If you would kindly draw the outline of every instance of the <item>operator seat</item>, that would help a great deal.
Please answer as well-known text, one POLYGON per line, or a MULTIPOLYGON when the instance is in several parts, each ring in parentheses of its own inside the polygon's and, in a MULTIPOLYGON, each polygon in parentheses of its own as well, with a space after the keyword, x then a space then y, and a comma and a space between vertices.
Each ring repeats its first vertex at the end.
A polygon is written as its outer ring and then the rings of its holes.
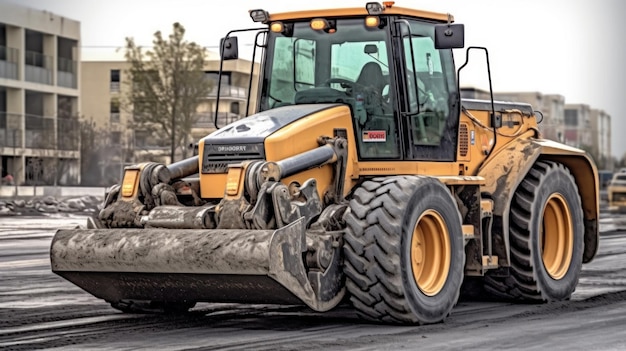
POLYGON ((383 74, 380 65, 375 62, 368 62, 363 67, 356 81, 353 95, 363 94, 365 113, 365 120, 358 119, 357 128, 358 133, 357 140, 359 144, 359 152, 361 157, 381 157, 386 158, 399 156, 395 119, 394 120, 390 104, 383 97, 383 90, 389 83, 383 74), (368 133, 376 131, 379 135, 382 131, 384 137, 383 141, 372 142, 368 133))
POLYGON ((380 65, 375 62, 367 62, 363 67, 357 79, 356 83, 371 90, 375 92, 379 95, 382 95, 382 90, 387 84, 382 73, 380 65))
POLYGON ((390 105, 383 100, 383 90, 389 83, 383 75, 382 70, 379 64, 375 62, 367 62, 362 68, 355 85, 353 95, 356 97, 359 93, 363 95, 364 104, 367 111, 368 117, 376 116, 380 116, 390 112, 391 111, 386 111, 386 106, 390 105))

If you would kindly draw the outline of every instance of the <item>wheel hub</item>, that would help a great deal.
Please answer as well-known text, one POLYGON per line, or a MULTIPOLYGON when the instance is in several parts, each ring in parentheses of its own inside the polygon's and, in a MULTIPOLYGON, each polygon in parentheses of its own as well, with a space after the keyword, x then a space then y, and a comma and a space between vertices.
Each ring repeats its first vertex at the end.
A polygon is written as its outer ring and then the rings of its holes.
POLYGON ((440 292, 445 284, 449 272, 451 259, 450 254, 451 250, 450 245, 448 229, 441 215, 437 211, 429 210, 424 212, 415 225, 411 241, 411 261, 413 276, 418 287, 426 296, 433 296, 440 292))
POLYGON ((573 245, 573 225, 570 210, 564 197, 560 194, 552 194, 547 202, 543 212, 543 221, 541 237, 542 258, 544 266, 547 272, 553 279, 557 280, 561 279, 566 275, 572 259, 573 245))

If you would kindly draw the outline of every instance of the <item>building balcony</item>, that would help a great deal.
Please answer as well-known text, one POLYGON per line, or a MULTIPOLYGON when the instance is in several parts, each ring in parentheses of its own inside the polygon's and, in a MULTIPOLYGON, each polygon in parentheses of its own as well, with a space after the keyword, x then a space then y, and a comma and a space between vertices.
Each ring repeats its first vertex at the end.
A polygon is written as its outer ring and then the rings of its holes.
MULTIPOLYGON (((198 118, 194 124, 193 124, 192 128, 215 128, 214 117, 215 113, 211 112, 206 112, 202 113, 197 113, 198 118)), ((242 118, 242 116, 235 114, 227 112, 219 112, 217 116, 217 121, 218 126, 222 127, 226 125, 242 118)))
POLYGON ((25 51, 25 80, 31 82, 52 85, 53 82, 52 57, 41 53, 30 51, 25 51))
POLYGON ((120 91, 120 82, 110 82, 110 92, 117 93, 121 92, 120 91))
POLYGON ((4 46, 0 46, 0 78, 4 78, 18 80, 18 64, 19 50, 17 49, 4 46))
POLYGON ((0 112, 0 147, 17 148, 22 148, 22 137, 23 131, 21 127, 22 125, 22 116, 18 114, 13 114, 4 112, 0 112))
MULTIPOLYGON (((247 99, 248 95, 247 89, 242 87, 235 86, 229 85, 222 85, 220 91, 220 98, 228 98, 247 99)), ((217 97, 218 90, 217 85, 211 89, 208 95, 209 98, 213 98, 217 97)))
POLYGON ((74 151, 78 151, 80 144, 80 123, 77 117, 72 118, 70 117, 59 117, 57 120, 57 150, 74 151))
POLYGON ((57 66, 57 85, 63 87, 77 89, 77 62, 73 60, 61 57, 58 57, 57 66))
POLYGON ((11 148, 45 149, 50 150, 78 151, 80 138, 80 126, 77 118, 58 118, 33 115, 25 115, 0 112, 0 147, 11 148), (25 130, 21 127, 25 125, 25 130))
POLYGON ((54 126, 54 118, 34 115, 25 115, 25 148, 36 149, 55 149, 55 136, 56 132, 54 126))

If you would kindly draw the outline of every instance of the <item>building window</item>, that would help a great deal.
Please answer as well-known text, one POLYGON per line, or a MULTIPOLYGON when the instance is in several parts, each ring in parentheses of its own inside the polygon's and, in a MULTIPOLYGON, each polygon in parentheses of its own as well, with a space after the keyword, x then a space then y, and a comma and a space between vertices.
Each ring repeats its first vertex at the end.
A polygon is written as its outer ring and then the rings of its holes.
POLYGON ((120 71, 119 69, 115 69, 110 71, 110 91, 113 92, 119 92, 120 90, 120 71))
POLYGON ((134 146, 137 147, 144 147, 147 145, 147 141, 149 134, 145 131, 137 130, 135 131, 134 146))
POLYGON ((115 99, 112 99, 110 103, 110 122, 115 123, 119 123, 120 121, 120 104, 119 100, 115 99))
POLYGON ((564 115, 564 124, 568 126, 578 126, 578 111, 576 110, 566 109, 564 115))
POLYGON ((111 133, 111 144, 114 145, 120 145, 121 143, 121 132, 117 131, 115 131, 111 133))
POLYGON ((237 102, 232 102, 230 106, 230 112, 233 114, 239 115, 239 103, 237 102))
MULTIPOLYGON (((217 92, 218 87, 217 87, 219 72, 215 71, 205 71, 205 78, 208 80, 211 87, 210 95, 215 96, 217 92)), ((222 72, 221 80, 220 95, 223 96, 229 96, 227 90, 229 90, 229 86, 231 85, 231 72, 222 72)))

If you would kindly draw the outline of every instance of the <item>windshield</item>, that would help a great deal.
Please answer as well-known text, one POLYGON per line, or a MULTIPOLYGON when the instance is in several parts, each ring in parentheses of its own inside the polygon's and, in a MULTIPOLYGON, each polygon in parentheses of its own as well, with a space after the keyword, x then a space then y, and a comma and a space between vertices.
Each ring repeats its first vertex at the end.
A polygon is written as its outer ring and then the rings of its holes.
POLYGON ((260 104, 260 110, 298 103, 319 102, 342 102, 349 103, 353 83, 371 78, 380 80, 374 84, 378 89, 388 91, 389 74, 386 29, 366 29, 363 19, 340 19, 333 22, 335 32, 311 30, 308 22, 287 24, 289 35, 278 33, 269 33, 267 65, 260 104), (315 93, 305 91, 313 88, 332 88, 332 90, 317 89, 315 93), (369 74, 362 73, 363 69, 369 63, 369 74), (377 73, 381 77, 374 77, 377 73))
POLYGON ((329 27, 325 30, 313 30, 308 22, 287 23, 284 33, 270 33, 260 103, 260 111, 293 104, 340 103, 350 106, 358 145, 357 149, 361 158, 400 158, 398 132, 393 105, 394 96, 390 93, 389 52, 388 29, 384 26, 366 28, 364 18, 346 19, 328 20, 329 27))

